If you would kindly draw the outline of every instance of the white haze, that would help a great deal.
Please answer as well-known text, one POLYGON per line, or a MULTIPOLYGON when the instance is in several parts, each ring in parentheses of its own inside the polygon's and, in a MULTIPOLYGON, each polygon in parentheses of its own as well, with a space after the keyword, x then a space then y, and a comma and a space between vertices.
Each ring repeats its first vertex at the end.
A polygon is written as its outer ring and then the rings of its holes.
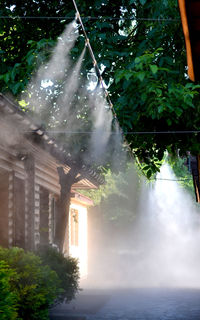
POLYGON ((1 115, 0 122, 0 130, 1 142, 1 146, 2 146, 9 149, 13 151, 24 145, 24 139, 22 134, 23 132, 23 130, 20 125, 20 122, 13 118, 13 115, 1 115), (10 134, 11 132, 11 127, 12 129, 12 134, 10 134))
MULTIPOLYGON (((113 233, 104 242, 101 237, 102 245, 99 242, 98 252, 95 256, 95 263, 93 260, 93 271, 96 276, 89 281, 86 286, 106 288, 111 287, 165 287, 200 288, 200 210, 195 203, 195 200, 175 181, 157 180, 154 184, 143 184, 140 195, 140 202, 137 214, 137 218, 130 224, 129 229, 119 232, 113 245, 113 233)), ((168 165, 164 165, 161 169, 161 173, 156 177, 159 179, 176 179, 171 169, 168 165)), ((111 202, 111 206, 115 205, 111 202)))

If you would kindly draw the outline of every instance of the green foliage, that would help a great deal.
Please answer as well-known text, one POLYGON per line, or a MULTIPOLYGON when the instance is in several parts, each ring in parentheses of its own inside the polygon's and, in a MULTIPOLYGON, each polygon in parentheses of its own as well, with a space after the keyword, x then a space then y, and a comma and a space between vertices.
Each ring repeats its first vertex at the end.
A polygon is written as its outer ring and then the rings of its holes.
POLYGON ((129 163, 125 171, 115 174, 110 171, 105 175, 105 179, 106 183, 97 190, 93 191, 94 190, 87 191, 81 190, 81 194, 82 193, 88 196, 93 199, 94 203, 100 210, 106 221, 114 225, 123 227, 125 223, 128 224, 134 219, 137 214, 136 212, 139 201, 139 195, 141 191, 141 182, 140 178, 138 174, 136 165, 132 163, 129 163))
POLYGON ((168 157, 168 162, 172 168, 176 176, 180 181, 177 182, 184 188, 195 198, 195 195, 193 181, 192 176, 188 169, 186 165, 187 160, 184 156, 184 158, 169 156, 168 157))
POLYGON ((139 169, 148 180, 158 172, 160 172, 160 168, 163 163, 164 159, 164 155, 159 153, 159 150, 155 150, 155 148, 152 148, 152 152, 151 155, 147 154, 145 154, 146 158, 140 158, 137 156, 135 157, 137 166, 139 169))
MULTIPOLYGON (((183 156, 189 149, 192 154, 197 154, 200 150, 198 135, 166 134, 147 134, 139 135, 130 132, 145 132, 199 130, 199 85, 192 84, 186 77, 186 60, 185 47, 178 5, 176 0, 158 0, 148 1, 144 0, 96 1, 77 1, 84 24, 99 65, 104 66, 102 75, 109 87, 112 99, 119 121, 130 147, 134 154, 145 169, 146 176, 150 177, 159 170, 159 163, 162 159, 166 150, 171 154, 175 154, 178 148, 183 156), (99 18, 92 20, 87 15, 99 18), (107 19, 103 17, 112 17, 115 19, 107 19)), ((58 36, 63 32, 65 26, 70 20, 51 20, 36 19, 32 20, 17 18, 13 19, 0 19, 0 48, 1 52, 0 65, 0 84, 3 91, 10 91, 17 97, 21 91, 26 90, 28 82, 39 66, 47 60, 58 36)), ((65 3, 45 0, 16 2, 6 0, 0 11, 2 16, 61 16, 72 17, 75 13, 72 1, 65 3)), ((84 45, 84 38, 81 33, 71 54, 74 59, 80 54, 84 45)), ((83 65, 83 76, 89 77, 93 65, 88 52, 83 65)), ((80 102, 75 111, 78 115, 77 122, 87 118, 87 111, 80 102)), ((58 112, 59 106, 53 106, 49 113, 58 112)), ((81 143, 85 139, 79 136, 81 143)), ((61 125, 66 125, 66 118, 61 125)), ((46 98, 51 100, 51 94, 46 98)), ((85 128, 90 129, 90 123, 85 128)), ((22 102, 26 109, 26 102, 22 102)), ((44 116, 44 120, 50 118, 44 116)))
POLYGON ((62 291, 57 298, 56 301, 60 303, 64 301, 68 302, 74 298, 79 289, 79 284, 78 282, 79 278, 79 274, 78 261, 75 259, 71 257, 64 257, 62 253, 58 252, 55 248, 44 246, 46 247, 40 247, 37 252, 37 253, 40 257, 42 261, 43 265, 48 265, 51 269, 55 271, 60 281, 60 285, 62 289, 62 291))
POLYGON ((199 86, 187 83, 185 85, 174 82, 170 78, 172 71, 168 69, 159 66, 159 57, 158 55, 161 50, 157 50, 152 53, 147 53, 135 59, 133 64, 129 68, 128 70, 118 71, 115 77, 115 82, 124 88, 123 95, 126 96, 126 101, 119 98, 118 104, 118 108, 124 112, 126 116, 122 121, 125 121, 125 126, 124 131, 128 128, 132 130, 140 123, 142 119, 145 120, 145 117, 151 117, 152 121, 163 119, 166 129, 169 124, 174 124, 179 123, 181 117, 185 109, 195 108, 193 101, 194 98, 198 93, 199 86), (134 86, 138 89, 140 94, 134 97, 131 93, 134 86), (134 105, 134 112, 137 116, 133 117, 131 113, 133 110, 130 110, 130 104, 134 105), (127 81, 129 81, 128 86, 127 81))
MULTIPOLYGON (((186 84, 177 83, 171 70, 160 66, 162 57, 159 56, 163 50, 159 49, 152 53, 146 53, 139 57, 135 58, 134 62, 130 65, 128 70, 121 70, 116 73, 115 81, 118 86, 123 88, 123 95, 117 99, 117 111, 124 133, 131 131, 141 132, 142 131, 158 131, 189 130, 195 126, 198 126, 195 116, 195 99, 197 99, 199 94, 199 85, 195 85, 191 83, 184 83, 186 84), (186 109, 191 118, 193 117, 193 123, 186 121, 186 109), (133 96, 133 88, 137 88, 137 93, 133 96)), ((160 166, 159 162, 162 160, 166 147, 173 148, 174 152, 178 147, 183 153, 191 149, 195 142, 188 138, 187 144, 183 144, 184 137, 179 137, 180 140, 177 139, 177 135, 169 134, 164 136, 156 134, 131 135, 127 135, 127 139, 130 143, 134 153, 142 164, 144 161, 148 179, 153 174, 158 171, 160 166)))
POLYGON ((79 289, 78 283, 79 273, 77 260, 70 257, 64 258, 64 256, 51 247, 45 248, 44 247, 39 249, 36 256, 34 253, 24 251, 23 249, 15 248, 10 249, 0 248, 0 319, 11 320, 17 319, 30 320, 38 319, 43 320, 48 319, 48 310, 55 302, 59 303, 64 301, 68 301, 72 300, 79 289))
POLYGON ((108 170, 104 175, 105 180, 105 184, 101 185, 97 190, 80 190, 81 193, 87 196, 93 200, 94 204, 95 205, 99 205, 101 201, 103 198, 107 198, 110 194, 119 192, 118 188, 117 184, 118 186, 119 175, 115 174, 112 173, 111 170, 108 170))
POLYGON ((17 305, 18 319, 29 320, 39 319, 43 320, 48 319, 48 308, 52 305, 54 301, 61 292, 59 280, 55 272, 47 266, 43 266, 39 257, 30 252, 26 252, 22 249, 16 248, 8 249, 0 248, 0 261, 2 261, 15 273, 11 273, 12 278, 10 284, 11 295, 17 296, 17 305))
POLYGON ((13 320, 17 319, 17 295, 13 292, 11 290, 11 283, 15 278, 17 282, 17 274, 9 267, 5 261, 0 261, 0 319, 3 320, 13 320))
MULTIPOLYGON (((6 65, 4 69, 6 71, 0 75, 0 81, 3 92, 7 91, 11 92, 15 97, 26 88, 30 80, 34 73, 37 69, 43 62, 47 60, 51 51, 51 47, 56 43, 50 39, 41 39, 39 42, 31 40, 27 42, 27 46, 29 49, 26 54, 21 60, 20 63, 16 63, 11 67, 6 65)), ((8 59, 4 59, 5 61, 8 59)))

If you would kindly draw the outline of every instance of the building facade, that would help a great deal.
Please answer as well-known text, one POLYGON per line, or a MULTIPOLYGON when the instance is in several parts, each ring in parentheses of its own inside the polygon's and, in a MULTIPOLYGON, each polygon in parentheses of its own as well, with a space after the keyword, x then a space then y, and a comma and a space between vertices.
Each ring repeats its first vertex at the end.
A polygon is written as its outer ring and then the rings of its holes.
POLYGON ((78 172, 76 169, 75 177, 69 188, 66 188, 66 193, 69 189, 70 205, 69 210, 65 212, 61 212, 61 193, 65 195, 65 190, 67 182, 63 186, 58 167, 65 177, 72 169, 70 161, 66 156, 66 152, 56 141, 52 139, 36 125, 8 99, 1 95, 0 98, 0 245, 6 247, 16 246, 31 250, 36 249, 38 245, 56 245, 56 234, 59 234, 59 225, 65 224, 65 234, 62 245, 62 250, 65 255, 71 255, 79 260, 81 276, 87 276, 87 207, 91 205, 93 201, 77 192, 77 189, 85 189, 96 188, 103 182, 101 177, 91 169, 83 165, 78 172), (68 215, 67 219, 58 223, 59 218, 68 215))

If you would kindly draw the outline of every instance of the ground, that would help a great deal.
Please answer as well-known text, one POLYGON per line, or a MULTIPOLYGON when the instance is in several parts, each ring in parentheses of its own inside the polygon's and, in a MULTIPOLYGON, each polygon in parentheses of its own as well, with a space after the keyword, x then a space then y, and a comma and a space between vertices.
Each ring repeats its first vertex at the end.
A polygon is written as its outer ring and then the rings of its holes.
POLYGON ((200 290, 190 289, 182 289, 150 288, 148 289, 140 289, 90 290, 83 290, 77 298, 76 300, 67 305, 57 306, 51 313, 51 319, 54 320, 111 320, 200 320, 200 290))

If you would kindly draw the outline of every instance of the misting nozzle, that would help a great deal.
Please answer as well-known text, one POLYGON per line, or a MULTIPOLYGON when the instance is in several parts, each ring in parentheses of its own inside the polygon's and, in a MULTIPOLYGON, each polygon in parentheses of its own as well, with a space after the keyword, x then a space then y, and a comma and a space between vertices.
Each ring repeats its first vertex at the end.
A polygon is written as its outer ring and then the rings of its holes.
POLYGON ((86 38, 85 42, 87 47, 89 44, 89 38, 86 38))
POLYGON ((80 20, 80 14, 77 10, 75 17, 76 20, 80 20))

